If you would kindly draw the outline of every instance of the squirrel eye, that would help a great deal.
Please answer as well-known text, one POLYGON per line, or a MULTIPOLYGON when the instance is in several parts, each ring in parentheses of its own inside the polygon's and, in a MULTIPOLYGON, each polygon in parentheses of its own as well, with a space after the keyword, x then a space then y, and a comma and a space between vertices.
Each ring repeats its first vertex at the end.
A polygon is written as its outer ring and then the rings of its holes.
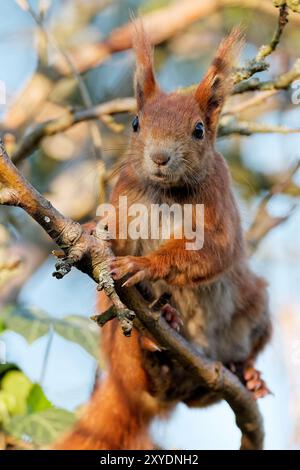
POLYGON ((138 116, 135 116, 135 117, 132 122, 132 127, 134 132, 137 132, 139 128, 139 120, 138 116))
POLYGON ((198 139, 203 139, 204 135, 204 126, 202 122, 198 122, 195 127, 193 132, 193 136, 198 139))

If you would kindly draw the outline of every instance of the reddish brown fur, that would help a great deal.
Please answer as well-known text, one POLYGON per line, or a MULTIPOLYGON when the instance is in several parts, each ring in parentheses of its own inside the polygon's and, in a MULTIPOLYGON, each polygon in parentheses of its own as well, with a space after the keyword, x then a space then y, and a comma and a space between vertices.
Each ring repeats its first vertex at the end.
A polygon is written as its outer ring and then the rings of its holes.
MULTIPOLYGON (((129 274, 128 286, 144 280, 160 281, 152 286, 158 296, 167 289, 172 293, 173 301, 184 319, 183 334, 211 357, 224 362, 246 362, 261 350, 270 337, 270 325, 264 281, 250 271, 246 258, 238 211, 232 193, 228 168, 222 156, 215 151, 214 144, 219 115, 231 83, 229 75, 233 59, 239 46, 239 34, 236 30, 221 43, 214 61, 194 94, 164 94, 156 84, 153 71, 151 48, 143 31, 139 26, 134 41, 137 58, 136 88, 139 122, 139 130, 133 134, 121 173, 110 200, 117 209, 119 195, 126 195, 129 203, 140 202, 146 205, 153 203, 201 203, 205 205, 205 239, 203 248, 198 251, 185 251, 185 239, 150 240, 139 243, 131 239, 113 241, 113 248, 117 257, 111 264, 113 276, 118 279, 129 274), (172 156, 167 166, 157 169, 151 155, 167 152, 172 156), (205 134, 202 140, 192 138, 195 123, 204 122, 205 134)), ((172 408, 174 401, 167 400, 170 393, 175 397, 179 383, 171 383, 171 389, 165 395, 153 392, 150 369, 145 365, 137 331, 129 338, 125 338, 115 322, 104 327, 103 336, 109 365, 108 376, 96 391, 85 413, 71 434, 58 444, 57 448, 86 449, 139 449, 152 448, 147 433, 148 424, 155 415, 172 408)), ((207 393, 197 396, 191 387, 191 395, 184 400, 191 404, 203 405, 216 399, 209 399, 207 393)), ((108 307, 107 301, 102 297, 101 311, 108 307)))
POLYGON ((134 25, 133 46, 136 52, 137 65, 136 70, 135 78, 136 96, 138 109, 141 109, 146 100, 153 96, 158 89, 155 79, 153 69, 153 57, 152 48, 150 42, 148 41, 141 22, 136 23, 138 24, 133 23, 134 25), (143 87, 139 85, 143 83, 143 87))
POLYGON ((196 98, 201 107, 204 111, 208 119, 212 133, 216 132, 219 115, 226 97, 230 93, 233 83, 231 72, 231 68, 239 53, 243 42, 241 36, 241 31, 238 29, 233 29, 230 35, 222 41, 220 45, 213 61, 201 83, 199 85, 196 91, 196 98), (211 90, 214 89, 214 93, 212 97, 211 90))

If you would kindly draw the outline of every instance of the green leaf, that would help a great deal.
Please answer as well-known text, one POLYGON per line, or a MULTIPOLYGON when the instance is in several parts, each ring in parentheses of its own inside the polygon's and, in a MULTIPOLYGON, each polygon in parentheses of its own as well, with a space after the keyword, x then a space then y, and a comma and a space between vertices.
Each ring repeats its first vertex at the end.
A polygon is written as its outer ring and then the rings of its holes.
POLYGON ((50 444, 57 439, 60 435, 71 427, 75 421, 75 415, 68 411, 56 408, 53 408, 21 417, 13 417, 5 427, 5 431, 18 439, 26 440, 32 442, 37 445, 46 445, 50 444))
POLYGON ((40 412, 48 409, 53 408, 53 407, 52 403, 48 400, 39 384, 34 384, 30 391, 28 396, 27 399, 27 411, 29 414, 37 412, 40 412))
POLYGON ((6 391, 2 390, 0 390, 0 403, 4 405, 5 405, 6 409, 7 409, 8 413, 12 414, 16 406, 16 397, 12 394, 6 391))
POLYGON ((49 318, 46 314, 41 311, 37 309, 32 308, 30 309, 26 307, 20 305, 14 306, 11 305, 3 309, 1 313, 1 319, 5 322, 6 328, 15 332, 23 336, 27 340, 29 344, 33 343, 35 340, 44 335, 48 332, 51 323, 49 318))
POLYGON ((4 364, 0 364, 0 382, 2 378, 8 371, 13 370, 19 370, 19 369, 16 365, 16 364, 11 363, 8 363, 4 364))
POLYGON ((8 424, 10 420, 9 409, 8 411, 7 403, 0 398, 0 427, 4 426, 8 424))
POLYGON ((12 414, 19 415, 25 414, 27 410, 27 398, 31 389, 33 385, 29 379, 20 371, 13 370, 6 373, 1 382, 1 389, 6 392, 14 396, 16 401, 14 409, 11 412, 12 414))
POLYGON ((99 329, 89 318, 73 315, 68 316, 62 319, 50 317, 45 313, 40 310, 19 305, 6 307, 0 314, 0 317, 5 323, 7 329, 14 331, 24 337, 30 344, 40 337, 48 333, 51 327, 57 333, 66 339, 78 344, 94 357, 98 358, 99 329))
POLYGON ((55 331, 66 339, 70 341, 74 342, 78 344, 82 347, 90 354, 96 358, 98 358, 99 352, 99 330, 97 326, 89 319, 81 316, 71 315, 73 316, 68 316, 61 320, 57 320, 53 325, 55 331))
POLYGON ((6 326, 4 321, 1 317, 0 320, 0 334, 4 332, 6 330, 6 326))

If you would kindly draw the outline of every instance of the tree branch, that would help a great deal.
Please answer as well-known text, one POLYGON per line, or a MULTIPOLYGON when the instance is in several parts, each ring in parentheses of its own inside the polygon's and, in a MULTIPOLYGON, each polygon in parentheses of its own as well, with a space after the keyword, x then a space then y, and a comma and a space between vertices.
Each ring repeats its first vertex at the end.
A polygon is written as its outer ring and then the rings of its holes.
MULTIPOLYGON (((87 87, 73 60, 60 44, 56 40, 56 39, 48 30, 43 20, 43 15, 37 14, 36 13, 29 3, 26 4, 26 9, 37 25, 40 31, 50 46, 59 53, 64 60, 78 86, 79 93, 80 93, 84 109, 91 108, 93 104, 87 87)), ((94 156, 99 163, 98 167, 99 177, 99 199, 104 202, 105 196, 105 169, 102 152, 102 138, 100 124, 96 121, 89 122, 89 129, 92 145, 94 156)))
POLYGON ((277 28, 269 45, 263 46, 260 49, 256 57, 256 61, 259 61, 263 59, 272 53, 277 47, 279 43, 284 29, 288 22, 288 15, 289 13, 287 5, 284 3, 280 6, 279 11, 278 23, 277 28))
POLYGON ((18 163, 24 159, 34 151, 42 139, 47 136, 51 136, 67 130, 74 125, 81 122, 98 119, 112 114, 128 112, 133 112, 136 108, 136 102, 134 98, 119 98, 96 106, 88 109, 75 110, 75 109, 66 111, 62 116, 36 125, 31 132, 25 135, 20 141, 11 159, 16 163, 18 163))
MULTIPOLYGON (((198 2, 194 0, 178 0, 173 2, 169 5, 150 12, 142 16, 143 23, 150 36, 151 42, 155 45, 167 40, 186 28, 196 21, 207 17, 220 9, 237 6, 243 8, 258 9, 268 14, 277 15, 276 9, 267 1, 257 0, 223 0, 202 0, 198 2)), ((79 71, 83 72, 102 63, 107 57, 113 53, 129 49, 132 47, 132 38, 133 24, 130 22, 114 30, 110 34, 104 41, 97 44, 79 46, 73 52, 73 59, 79 71)), ((62 61, 56 61, 56 67, 62 74, 67 72, 65 65, 62 61)), ((300 20, 295 14, 292 19, 298 24, 300 20)))
POLYGON ((263 445, 263 430, 262 419, 256 402, 250 393, 242 384, 239 379, 220 363, 212 361, 201 354, 181 336, 173 330, 158 313, 149 309, 142 297, 135 288, 122 288, 118 285, 114 286, 106 267, 107 260, 113 255, 105 240, 96 237, 85 232, 79 224, 64 216, 53 207, 21 174, 9 158, 2 143, 0 143, 0 203, 13 206, 18 206, 25 210, 31 217, 39 223, 66 255, 57 263, 55 277, 62 277, 74 266, 90 276, 111 298, 116 310, 113 314, 119 312, 121 321, 126 322, 122 325, 126 335, 130 332, 131 324, 134 317, 133 310, 138 320, 162 346, 168 349, 180 363, 199 379, 199 384, 219 393, 229 404, 236 416, 236 422, 242 433, 241 449, 261 449, 263 445))
MULTIPOLYGON (((211 0, 202 0, 198 2, 191 0, 180 0, 167 6, 141 16, 149 34, 153 44, 157 44, 167 40, 196 21, 207 17, 222 8, 236 7, 259 10, 268 15, 277 15, 277 11, 269 1, 255 0, 211 0)), ((47 98, 57 80, 70 73, 70 69, 61 55, 58 53, 53 65, 40 69, 32 78, 11 108, 10 112, 4 117, 4 126, 13 129, 22 126, 47 98), (20 115, 20 102, 23 110, 20 115), (38 81, 39 86, 35 86, 38 81)), ((131 48, 132 23, 130 22, 111 32, 109 36, 102 42, 94 44, 83 44, 70 53, 70 57, 77 69, 81 73, 86 72, 89 68, 97 66, 102 63, 113 53, 131 48)), ((246 71, 242 69, 243 79, 249 78, 255 73, 266 69, 267 65, 264 60, 259 64, 250 64, 250 69, 246 71)), ((300 24, 300 16, 292 14, 289 21, 300 24)))
POLYGON ((0 204, 19 207, 25 210, 33 219, 37 221, 53 240, 65 253, 65 257, 58 260, 56 264, 56 271, 53 275, 58 278, 62 278, 75 266, 92 277, 111 299, 118 311, 122 312, 121 326, 126 334, 131 333, 133 315, 121 301, 113 288, 113 282, 108 273, 106 262, 113 254, 104 239, 100 244, 96 237, 90 235, 82 229, 81 225, 69 218, 64 216, 28 182, 17 169, 9 158, 3 144, 0 140, 0 204))
POLYGON ((228 115, 234 115, 238 114, 255 106, 257 106, 261 104, 269 98, 277 94, 279 90, 269 90, 267 91, 263 91, 259 93, 253 95, 248 99, 241 101, 236 104, 231 105, 227 106, 226 107, 223 113, 223 116, 228 115))
POLYGON ((300 59, 297 59, 293 66, 291 70, 277 77, 273 80, 268 81, 260 82, 258 78, 254 78, 250 80, 239 83, 234 87, 233 94, 239 94, 250 91, 254 91, 279 90, 284 90, 288 88, 294 81, 300 78, 300 59))
POLYGON ((224 117, 225 118, 221 120, 218 132, 218 137, 224 137, 235 134, 245 136, 249 136, 255 133, 274 133, 283 134, 300 133, 300 128, 290 128, 285 126, 275 125, 271 125, 263 123, 252 122, 246 121, 237 121, 231 118, 228 119, 224 117))
POLYGON ((278 22, 276 30, 270 43, 261 47, 258 52, 255 58, 251 60, 243 67, 237 70, 234 75, 234 83, 237 84, 243 81, 248 79, 256 73, 267 70, 269 68, 269 64, 264 59, 271 54, 277 47, 284 29, 284 28, 288 22, 288 10, 286 4, 280 6, 279 13, 278 22))
POLYGON ((290 185, 294 176, 300 168, 300 159, 287 173, 280 182, 275 183, 265 195, 260 202, 253 221, 249 229, 246 234, 246 239, 251 252, 255 250, 262 239, 274 228, 288 220, 296 207, 292 207, 286 215, 274 217, 270 214, 267 207, 270 201, 275 195, 282 194, 286 188, 290 185))
MULTIPOLYGON (((78 110, 69 110, 59 117, 36 125, 31 132, 25 135, 20 141, 12 157, 13 163, 18 163, 26 158, 36 149, 40 142, 44 137, 51 136, 67 130, 77 123, 97 119, 107 120, 107 116, 120 113, 136 112, 136 102, 135 98, 127 98, 115 99, 88 109, 78 110)), ((229 110, 225 112, 221 119, 217 136, 222 137, 235 134, 248 136, 254 133, 299 133, 300 129, 296 128, 295 129, 282 126, 277 126, 252 122, 238 121, 228 117, 228 115, 239 111, 238 107, 237 110, 229 110)))
MULTIPOLYGON (((12 158, 16 163, 27 157, 36 147, 43 137, 52 135, 66 130, 78 122, 94 120, 99 118, 110 126, 110 115, 119 112, 130 112, 135 110, 135 102, 133 98, 118 99, 91 108, 91 102, 85 86, 77 69, 75 59, 70 57, 56 42, 50 33, 45 29, 42 23, 28 4, 27 9, 39 26, 47 35, 50 42, 59 52, 71 70, 79 85, 84 101, 86 109, 80 111, 70 110, 60 117, 37 125, 34 129, 22 138, 12 158)), ((249 80, 255 73, 268 69, 269 65, 265 60, 276 48, 280 40, 284 28, 288 21, 288 7, 284 4, 280 7, 277 27, 269 44, 261 47, 257 55, 244 66, 235 70, 233 77, 234 87, 233 94, 239 94, 248 91, 274 91, 288 88, 293 81, 300 77, 300 58, 296 62, 291 70, 271 81, 261 82, 257 78, 249 80)), ((208 9, 215 8, 218 2, 208 2, 204 1, 198 5, 193 2, 175 2, 172 6, 144 16, 143 20, 153 43, 155 44, 171 36, 177 28, 191 21, 208 9), (167 15, 169 28, 153 28, 161 19, 161 15, 167 15)), ((254 123, 241 123, 231 126, 221 122, 219 136, 234 134, 249 135, 255 132, 299 132, 295 130, 281 129, 276 130, 265 125, 261 126, 254 123)), ((131 22, 112 32, 106 42, 114 51, 131 47, 131 40, 134 24, 131 22)), ((192 91, 197 85, 192 85, 186 89, 192 91)), ((119 126, 114 126, 116 130, 119 126)))

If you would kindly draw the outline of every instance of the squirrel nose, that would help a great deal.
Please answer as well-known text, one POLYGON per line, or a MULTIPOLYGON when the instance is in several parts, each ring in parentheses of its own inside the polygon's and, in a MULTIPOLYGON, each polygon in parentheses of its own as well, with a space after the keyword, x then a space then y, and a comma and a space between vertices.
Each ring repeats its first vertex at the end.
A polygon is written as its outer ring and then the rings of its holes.
POLYGON ((170 155, 169 155, 165 153, 159 153, 151 155, 151 160, 152 158, 153 162, 159 166, 163 166, 167 164, 170 159, 170 155))

